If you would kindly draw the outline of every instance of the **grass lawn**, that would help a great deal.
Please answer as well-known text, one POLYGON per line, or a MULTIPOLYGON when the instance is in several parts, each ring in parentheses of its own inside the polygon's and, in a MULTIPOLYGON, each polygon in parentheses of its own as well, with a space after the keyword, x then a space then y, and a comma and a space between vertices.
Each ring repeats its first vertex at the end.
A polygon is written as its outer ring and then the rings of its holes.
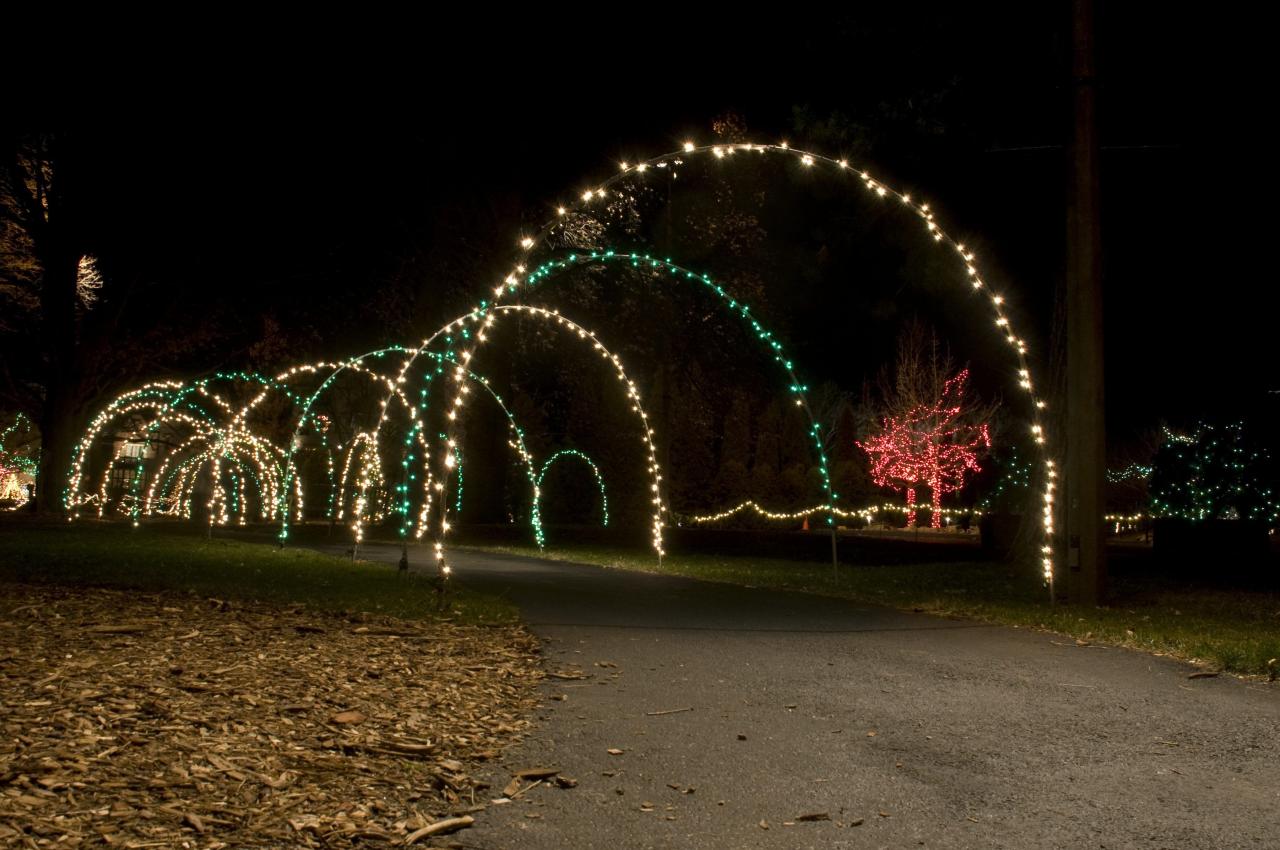
MULTIPOLYGON (((1159 576, 1117 576, 1112 581, 1113 604, 1100 608, 1048 604, 1047 591, 1031 572, 1003 562, 973 562, 875 566, 842 565, 837 578, 829 565, 708 555, 668 555, 660 568, 651 552, 595 546, 566 546, 547 549, 540 557, 760 587, 792 590, 853 599, 904 609, 1053 631, 1078 639, 1167 654, 1233 673, 1266 676, 1280 654, 1280 593, 1214 590, 1159 576)), ((537 548, 527 546, 472 547, 538 557, 537 548)))
POLYGON ((70 584, 161 591, 191 592, 204 596, 305 606, 318 611, 370 612, 411 619, 433 619, 441 616, 467 623, 513 623, 518 617, 514 606, 498 598, 472 593, 455 581, 450 586, 450 605, 446 615, 436 613, 436 593, 430 582, 421 576, 401 576, 389 566, 359 563, 302 549, 279 549, 269 544, 204 538, 181 528, 152 525, 136 530, 124 525, 58 524, 10 520, 0 524, 0 581, 70 584))

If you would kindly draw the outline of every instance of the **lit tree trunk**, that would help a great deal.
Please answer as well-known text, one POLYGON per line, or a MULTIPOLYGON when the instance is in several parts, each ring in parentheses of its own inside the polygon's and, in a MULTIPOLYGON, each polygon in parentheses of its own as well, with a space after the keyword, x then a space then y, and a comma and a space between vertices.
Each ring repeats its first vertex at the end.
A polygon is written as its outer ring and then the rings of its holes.
POLYGON ((908 508, 907 519, 907 527, 912 528, 916 527, 916 513, 914 508, 915 504, 915 491, 914 487, 909 487, 906 492, 908 508))
POLYGON ((941 526, 941 484, 936 477, 930 482, 932 502, 932 510, 931 527, 938 530, 941 526))
POLYGON ((931 442, 927 454, 927 462, 930 473, 929 483, 931 494, 931 527, 938 530, 941 526, 940 517, 940 509, 942 486, 940 465, 938 448, 936 443, 931 442))

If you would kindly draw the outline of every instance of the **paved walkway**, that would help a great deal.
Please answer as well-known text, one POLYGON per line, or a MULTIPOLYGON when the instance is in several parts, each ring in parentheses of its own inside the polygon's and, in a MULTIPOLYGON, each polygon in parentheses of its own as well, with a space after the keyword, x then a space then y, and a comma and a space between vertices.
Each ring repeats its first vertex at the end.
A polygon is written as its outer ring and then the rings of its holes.
MULTIPOLYGON (((516 769, 554 766, 580 782, 571 791, 537 786, 509 805, 491 806, 459 840, 468 847, 499 848, 906 848, 1280 848, 1280 688, 1226 678, 1188 680, 1188 665, 1129 651, 1084 646, 1054 636, 904 613, 830 599, 521 558, 453 552, 457 578, 478 590, 503 594, 520 606, 530 627, 545 640, 548 670, 581 679, 549 679, 535 732, 493 768, 494 797, 516 769)), ((361 557, 395 562, 397 550, 363 547, 361 557)))

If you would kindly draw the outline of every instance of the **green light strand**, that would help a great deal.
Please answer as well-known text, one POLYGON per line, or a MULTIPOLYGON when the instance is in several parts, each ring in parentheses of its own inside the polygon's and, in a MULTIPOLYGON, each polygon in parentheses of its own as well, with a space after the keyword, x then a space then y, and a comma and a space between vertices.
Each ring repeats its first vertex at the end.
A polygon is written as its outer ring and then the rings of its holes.
POLYGON ((545 461, 536 479, 538 499, 540 499, 543 480, 552 465, 561 457, 575 457, 586 463, 590 468, 595 478, 601 497, 602 527, 608 527, 609 519, 607 494, 603 477, 594 461, 584 453, 575 449, 562 449, 551 456, 545 461))

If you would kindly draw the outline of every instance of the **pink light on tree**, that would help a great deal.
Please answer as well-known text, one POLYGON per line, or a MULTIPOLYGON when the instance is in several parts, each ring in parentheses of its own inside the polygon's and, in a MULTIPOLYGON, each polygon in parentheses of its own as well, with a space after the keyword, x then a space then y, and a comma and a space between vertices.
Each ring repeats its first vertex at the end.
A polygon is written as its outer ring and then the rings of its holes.
POLYGON ((877 485, 905 491, 908 505, 908 527, 916 526, 916 487, 927 486, 932 493, 932 527, 939 528, 941 524, 940 508, 943 494, 961 489, 968 473, 981 471, 977 461, 981 452, 991 447, 988 423, 972 424, 960 421, 964 410, 964 395, 969 375, 966 368, 945 382, 941 395, 935 402, 917 405, 898 416, 884 416, 880 433, 864 442, 855 441, 872 459, 871 475, 877 485))

